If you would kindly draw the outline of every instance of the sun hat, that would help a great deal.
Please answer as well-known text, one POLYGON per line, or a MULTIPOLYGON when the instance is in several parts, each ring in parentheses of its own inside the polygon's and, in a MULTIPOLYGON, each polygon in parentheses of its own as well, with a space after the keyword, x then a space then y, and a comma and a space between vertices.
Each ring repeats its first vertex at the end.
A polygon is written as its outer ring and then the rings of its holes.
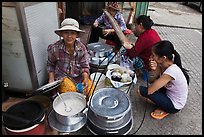
POLYGON ((61 31, 68 30, 73 30, 79 32, 86 32, 84 31, 79 29, 79 25, 78 21, 74 20, 76 19, 71 18, 67 18, 63 20, 61 24, 61 28, 56 30, 55 29, 55 33, 61 36, 61 31))
POLYGON ((118 11, 120 10, 120 8, 118 4, 118 2, 108 2, 107 4, 107 8, 111 8, 118 11))

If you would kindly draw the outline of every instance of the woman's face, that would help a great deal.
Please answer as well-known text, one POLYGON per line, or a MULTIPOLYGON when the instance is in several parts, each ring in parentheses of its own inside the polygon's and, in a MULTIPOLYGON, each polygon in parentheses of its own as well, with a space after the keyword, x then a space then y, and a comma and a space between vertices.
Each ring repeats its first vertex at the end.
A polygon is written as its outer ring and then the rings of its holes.
POLYGON ((109 7, 108 10, 108 11, 111 15, 112 16, 114 17, 117 11, 109 7))
POLYGON ((78 35, 77 31, 67 30, 66 31, 62 31, 62 36, 65 42, 65 45, 73 45, 78 35))
POLYGON ((135 24, 134 22, 135 28, 133 32, 135 36, 137 36, 138 37, 143 31, 141 22, 139 25, 136 21, 135 24))
POLYGON ((158 62, 159 58, 159 56, 157 56, 152 50, 152 54, 151 57, 152 57, 154 61, 158 62))

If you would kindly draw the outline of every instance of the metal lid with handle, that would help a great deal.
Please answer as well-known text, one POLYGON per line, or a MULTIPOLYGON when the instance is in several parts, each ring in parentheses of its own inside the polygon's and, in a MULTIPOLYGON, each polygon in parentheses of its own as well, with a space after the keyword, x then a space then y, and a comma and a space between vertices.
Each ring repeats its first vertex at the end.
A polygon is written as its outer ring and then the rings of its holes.
POLYGON ((98 90, 94 93, 91 100, 90 108, 94 113, 103 117, 111 118, 115 118, 123 116, 125 114, 130 111, 131 107, 131 104, 129 99, 127 95, 123 92, 118 89, 112 88, 103 88, 98 90))

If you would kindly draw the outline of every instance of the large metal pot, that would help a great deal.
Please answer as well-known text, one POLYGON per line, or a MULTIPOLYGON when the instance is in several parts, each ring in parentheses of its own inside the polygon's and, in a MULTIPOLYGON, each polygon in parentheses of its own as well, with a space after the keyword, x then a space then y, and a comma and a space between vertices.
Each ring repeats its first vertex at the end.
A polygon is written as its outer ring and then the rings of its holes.
POLYGON ((106 117, 102 117, 99 115, 98 115, 91 110, 93 109, 89 109, 88 112, 88 117, 89 121, 93 123, 96 126, 102 129, 107 130, 117 130, 121 128, 121 127, 129 122, 130 122, 132 114, 131 110, 129 111, 125 114, 119 117, 111 117, 113 118, 106 117))
POLYGON ((41 104, 35 101, 29 100, 25 101, 23 101, 12 106, 6 110, 3 114, 3 120, 5 128, 6 131, 8 135, 43 135, 45 132, 45 123, 44 125, 45 113, 43 107, 41 104))
POLYGON ((100 43, 102 42, 98 42, 96 43, 92 43, 87 45, 88 49, 89 52, 92 57, 98 57, 96 58, 106 57, 107 56, 109 52, 113 51, 113 48, 111 46, 104 44, 100 43))
POLYGON ((62 99, 58 96, 54 99, 53 104, 53 111, 54 109, 56 119, 62 124, 68 126, 76 124, 83 120, 86 113, 86 102, 85 95, 82 94, 77 92, 66 92, 61 94, 62 99), (62 100, 63 99, 66 104, 67 108, 68 106, 69 111, 67 111, 65 110, 65 106, 62 100))
POLYGON ((113 88, 103 88, 98 90, 93 94, 93 95, 90 101, 87 117, 88 118, 87 123, 88 129, 89 129, 96 134, 109 134, 113 133, 116 134, 118 133, 123 134, 127 134, 132 126, 132 118, 131 103, 128 96, 123 92, 117 89, 113 88), (97 132, 99 131, 104 131, 102 132, 97 132))
POLYGON ((127 123, 123 125, 122 125, 117 129, 106 129, 99 127, 93 123, 88 119, 87 122, 87 128, 95 135, 127 135, 129 133, 133 126, 133 120, 131 117, 131 120, 127 123))

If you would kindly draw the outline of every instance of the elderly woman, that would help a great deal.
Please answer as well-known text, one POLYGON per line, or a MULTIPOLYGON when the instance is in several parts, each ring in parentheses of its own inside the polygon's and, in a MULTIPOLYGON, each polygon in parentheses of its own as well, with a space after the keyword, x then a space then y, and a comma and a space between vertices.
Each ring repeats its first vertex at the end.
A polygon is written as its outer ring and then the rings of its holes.
POLYGON ((89 55, 87 50, 84 44, 77 40, 78 34, 83 32, 85 32, 79 29, 79 24, 75 19, 69 18, 67 18, 62 21, 60 29, 55 30, 55 33, 61 37, 63 37, 64 38, 58 41, 53 44, 49 45, 47 51, 48 51, 48 55, 47 68, 49 75, 49 83, 63 78, 68 76, 70 78, 77 83, 82 83, 84 87, 84 91, 89 97, 92 93, 89 93, 89 88, 91 83, 89 77, 90 72, 89 71, 90 68, 89 63, 89 55))

